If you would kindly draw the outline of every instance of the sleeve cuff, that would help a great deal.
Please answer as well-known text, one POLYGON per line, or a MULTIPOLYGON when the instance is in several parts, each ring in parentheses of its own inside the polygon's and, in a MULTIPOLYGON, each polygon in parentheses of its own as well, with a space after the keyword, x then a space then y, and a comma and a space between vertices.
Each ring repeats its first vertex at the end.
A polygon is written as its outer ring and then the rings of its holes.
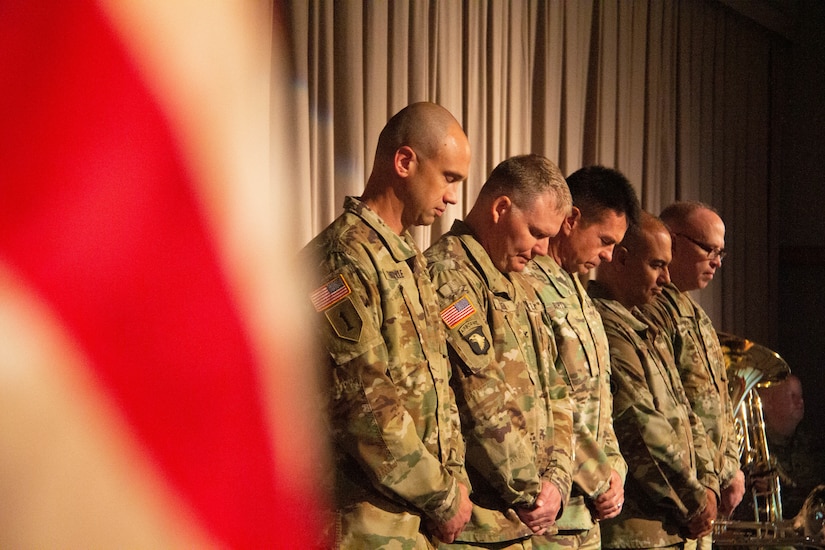
POLYGON ((458 513, 460 505, 460 494, 457 480, 453 479, 452 484, 441 504, 433 509, 426 511, 427 515, 437 523, 445 523, 454 517, 458 513))

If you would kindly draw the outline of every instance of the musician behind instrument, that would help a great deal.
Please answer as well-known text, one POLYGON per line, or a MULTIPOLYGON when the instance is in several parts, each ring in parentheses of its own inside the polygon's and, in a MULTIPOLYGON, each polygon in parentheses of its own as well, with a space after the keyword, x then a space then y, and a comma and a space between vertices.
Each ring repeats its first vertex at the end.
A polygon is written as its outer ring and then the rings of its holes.
POLYGON ((780 475, 783 518, 792 518, 798 513, 810 492, 819 484, 825 483, 825 448, 820 438, 812 437, 803 421, 804 411, 804 403, 801 383, 798 377, 791 374, 783 381, 758 390, 762 403, 769 451, 771 456, 776 461, 780 475))

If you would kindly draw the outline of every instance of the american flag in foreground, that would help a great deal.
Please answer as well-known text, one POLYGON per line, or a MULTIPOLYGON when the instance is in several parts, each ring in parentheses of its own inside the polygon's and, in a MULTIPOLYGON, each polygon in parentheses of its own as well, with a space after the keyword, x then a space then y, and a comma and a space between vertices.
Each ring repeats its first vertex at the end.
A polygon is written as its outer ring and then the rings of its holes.
MULTIPOLYGON (((312 362, 291 295, 306 296, 292 287, 300 278, 284 260, 294 249, 273 181, 292 181, 289 177, 270 178, 270 170, 286 169, 285 137, 270 134, 270 113, 284 104, 283 92, 260 86, 261 76, 282 70, 268 43, 273 19, 264 2, 120 2, 12 0, 0 3, 0 374, 0 548, 304 548, 314 546, 323 499, 317 488, 324 457, 317 424, 312 362)), ((277 73, 269 82, 290 81, 277 73)))

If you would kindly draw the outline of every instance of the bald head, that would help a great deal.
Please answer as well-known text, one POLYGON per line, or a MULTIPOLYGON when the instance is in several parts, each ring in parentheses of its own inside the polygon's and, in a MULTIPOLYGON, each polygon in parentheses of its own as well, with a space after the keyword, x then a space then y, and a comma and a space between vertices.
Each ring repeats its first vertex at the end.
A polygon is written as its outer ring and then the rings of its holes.
POLYGON ((445 212, 447 206, 457 202, 457 188, 466 178, 469 170, 470 156, 469 142, 462 128, 449 111, 435 103, 421 102, 407 106, 390 119, 379 136, 373 168, 362 195, 361 200, 399 235, 413 225, 430 225, 445 212))
POLYGON ((673 282, 681 291, 690 291, 705 288, 713 278, 717 269, 721 267, 725 244, 725 225, 718 213, 711 206, 695 201, 682 201, 672 204, 663 210, 660 217, 668 226, 673 236, 673 261, 670 269, 673 282))
POLYGON ((718 223, 724 225, 717 211, 711 206, 698 201, 678 201, 665 208, 660 214, 659 218, 674 232, 688 232, 694 229, 700 229, 709 224, 714 224, 718 223))
POLYGON ((401 110, 390 119, 380 134, 376 151, 376 160, 391 158, 400 147, 407 146, 412 148, 421 156, 425 158, 433 158, 444 145, 448 137, 458 132, 463 135, 460 124, 448 110, 437 104, 429 102, 419 102, 410 105, 401 110))

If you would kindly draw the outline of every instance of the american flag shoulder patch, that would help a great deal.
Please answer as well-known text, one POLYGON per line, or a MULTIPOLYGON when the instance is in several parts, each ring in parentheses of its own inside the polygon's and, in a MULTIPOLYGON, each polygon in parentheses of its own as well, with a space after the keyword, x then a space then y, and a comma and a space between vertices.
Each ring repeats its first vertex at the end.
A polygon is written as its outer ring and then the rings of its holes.
POLYGON ((319 312, 324 311, 350 294, 351 290, 343 275, 340 274, 311 293, 310 298, 315 310, 319 312))
POLYGON ((468 318, 476 312, 476 311, 466 294, 441 311, 440 316, 450 330, 468 318))

